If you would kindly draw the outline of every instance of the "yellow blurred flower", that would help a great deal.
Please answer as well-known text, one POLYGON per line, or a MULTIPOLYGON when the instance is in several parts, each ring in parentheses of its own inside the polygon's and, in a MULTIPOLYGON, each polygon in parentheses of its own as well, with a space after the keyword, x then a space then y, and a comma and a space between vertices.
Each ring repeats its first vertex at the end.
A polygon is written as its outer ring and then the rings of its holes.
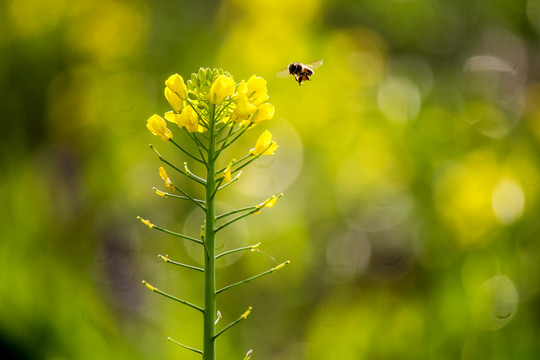
POLYGON ((279 196, 272 195, 271 197, 267 199, 262 203, 256 206, 257 211, 253 213, 256 215, 260 214, 260 209, 264 208, 262 207, 266 207, 270 208, 273 207, 276 203, 277 199, 279 199, 284 194, 280 194, 279 196))
POLYGON ((165 169, 163 167, 159 167, 159 173, 160 177, 164 180, 166 187, 172 190, 176 189, 175 188, 167 174, 165 169))
POLYGON ((275 110, 274 106, 268 103, 266 103, 259 106, 251 118, 251 122, 254 124, 258 124, 265 121, 272 119, 274 115, 275 110))
POLYGON ((224 75, 220 75, 215 81, 211 87, 207 99, 210 103, 216 105, 222 103, 223 99, 233 94, 235 88, 235 84, 233 79, 229 77, 224 75))
POLYGON ((247 311, 243 312, 245 313, 241 315, 242 320, 243 319, 246 319, 248 317, 252 310, 252 307, 249 307, 247 311))
POLYGON ((254 156, 263 155, 273 155, 278 146, 273 140, 272 142, 272 137, 271 133, 267 130, 265 130, 258 139, 254 148, 250 150, 250 154, 254 156))
POLYGON ((154 113, 147 121, 147 127, 153 134, 157 136, 161 139, 165 141, 169 140, 173 136, 171 131, 167 128, 165 120, 158 115, 154 113))
POLYGON ((230 162, 226 168, 224 172, 224 178, 227 183, 230 184, 232 180, 231 178, 231 174, 232 162, 230 162))
POLYGON ((136 218, 142 222, 142 223, 146 225, 151 229, 155 226, 148 220, 144 219, 139 216, 136 218))

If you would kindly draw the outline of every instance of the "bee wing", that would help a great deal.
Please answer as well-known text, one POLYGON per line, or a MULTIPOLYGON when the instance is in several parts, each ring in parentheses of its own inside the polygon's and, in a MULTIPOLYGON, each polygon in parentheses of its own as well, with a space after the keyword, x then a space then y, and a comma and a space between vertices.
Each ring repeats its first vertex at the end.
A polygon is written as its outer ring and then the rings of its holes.
POLYGON ((319 67, 323 64, 323 60, 321 59, 322 60, 314 61, 309 63, 303 64, 306 66, 312 69, 313 70, 319 67))
POLYGON ((280 69, 278 73, 277 72, 277 76, 282 78, 287 77, 290 75, 288 68, 289 67, 285 67, 285 68, 280 69))

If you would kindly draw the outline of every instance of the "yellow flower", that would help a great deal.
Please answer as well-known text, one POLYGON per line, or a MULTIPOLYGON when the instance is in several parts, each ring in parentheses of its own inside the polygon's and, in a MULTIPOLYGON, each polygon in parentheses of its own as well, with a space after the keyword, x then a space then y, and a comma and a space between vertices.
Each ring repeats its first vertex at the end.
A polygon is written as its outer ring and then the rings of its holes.
POLYGON ((176 113, 180 113, 182 110, 184 106, 183 105, 183 100, 174 92, 168 87, 165 87, 164 92, 166 98, 173 109, 176 113))
POLYGON ((159 167, 159 173, 160 177, 164 180, 166 187, 172 190, 175 190, 175 188, 167 174, 165 169, 163 167, 159 167))
POLYGON ((187 88, 182 77, 183 76, 181 76, 177 74, 172 74, 165 82, 166 87, 168 88, 180 98, 180 99, 185 100, 187 99, 187 88))
POLYGON ((215 81, 211 87, 207 99, 210 103, 216 105, 222 102, 224 98, 233 94, 235 86, 234 80, 228 76, 220 75, 215 81))
POLYGON ((260 105, 255 112, 250 121, 254 124, 258 124, 265 121, 272 119, 274 115, 275 110, 274 106, 268 103, 267 103, 260 105))
POLYGON ((273 155, 278 146, 273 140, 272 142, 272 137, 271 133, 267 130, 265 130, 258 139, 254 148, 250 150, 250 154, 254 156, 263 155, 273 155))
POLYGON ((158 115, 154 113, 147 121, 147 127, 153 134, 157 136, 161 139, 165 141, 169 140, 172 136, 172 132, 167 128, 165 120, 158 115))
POLYGON ((178 74, 174 74, 169 77, 165 82, 166 86, 164 92, 166 98, 176 113, 181 112, 184 106, 183 100, 187 99, 187 88, 182 77, 178 74))
POLYGON ((231 116, 232 121, 237 122, 248 119, 249 115, 251 115, 257 108, 249 102, 246 94, 239 92, 236 101, 236 107, 233 112, 231 116))
POLYGON ((179 125, 179 120, 180 114, 178 114, 173 111, 169 111, 164 114, 164 119, 170 122, 172 122, 177 124, 181 127, 180 123, 179 125))
POLYGON ((191 133, 199 131, 199 126, 198 115, 193 108, 189 107, 186 107, 182 113, 179 116, 177 120, 179 125, 184 127, 191 133))
POLYGON ((251 103, 256 106, 260 105, 268 99, 267 90, 266 86, 267 82, 263 78, 253 75, 248 79, 247 84, 247 95, 251 103))

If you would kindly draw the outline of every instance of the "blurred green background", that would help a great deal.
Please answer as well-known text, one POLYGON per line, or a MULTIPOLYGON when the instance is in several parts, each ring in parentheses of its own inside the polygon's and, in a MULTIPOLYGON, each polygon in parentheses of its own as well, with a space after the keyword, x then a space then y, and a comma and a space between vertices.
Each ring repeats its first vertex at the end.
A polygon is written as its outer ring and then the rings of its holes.
MULTIPOLYGON (((152 143, 178 165, 186 159, 148 132, 144 125, 148 116, 169 110, 163 95, 164 79, 176 72, 187 78, 201 66, 224 68, 239 81, 255 74, 265 78, 276 113, 273 121, 257 126, 229 155, 237 158, 245 154, 266 127, 280 146, 274 157, 264 157, 220 198, 222 209, 258 204, 272 194, 286 193, 275 207, 236 225, 224 238, 223 249, 261 241, 264 253, 250 253, 232 259, 219 270, 218 283, 224 285, 258 273, 290 258, 293 264, 273 275, 227 292, 218 299, 224 326, 252 305, 251 317, 218 339, 218 359, 240 359, 252 347, 255 359, 534 359, 540 352, 540 203, 540 0, 403 0, 217 1, 5 0, 0 2, 0 98, 2 122, 0 137, 0 352, 9 359, 200 359, 197 355, 166 341, 168 336, 195 347, 201 347, 201 315, 148 291, 141 284, 142 278, 164 291, 200 303, 202 276, 161 263, 156 254, 166 254, 178 261, 196 263, 195 254, 181 242, 138 223, 137 215, 176 231, 197 231, 198 220, 192 205, 156 196, 151 187, 164 188, 157 172, 159 162, 146 145, 152 143), (294 61, 306 62, 325 59, 311 81, 300 87, 293 80, 276 78, 277 70, 294 61)), ((197 194, 198 189, 184 182, 185 189, 197 194)))

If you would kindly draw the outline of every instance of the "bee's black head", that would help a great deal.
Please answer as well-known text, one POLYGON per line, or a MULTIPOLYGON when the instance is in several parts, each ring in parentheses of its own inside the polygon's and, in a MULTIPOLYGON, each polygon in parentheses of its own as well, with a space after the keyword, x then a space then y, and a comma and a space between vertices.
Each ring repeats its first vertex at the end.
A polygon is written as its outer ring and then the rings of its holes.
POLYGON ((299 69, 299 64, 295 63, 291 63, 290 65, 289 63, 288 69, 290 74, 292 74, 296 73, 299 69))

